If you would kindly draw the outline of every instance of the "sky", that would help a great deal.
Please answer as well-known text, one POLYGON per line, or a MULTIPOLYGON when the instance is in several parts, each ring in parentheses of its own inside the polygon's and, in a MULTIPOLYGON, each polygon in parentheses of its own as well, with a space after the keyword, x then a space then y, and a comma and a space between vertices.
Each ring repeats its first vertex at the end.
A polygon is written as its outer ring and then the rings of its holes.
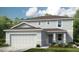
POLYGON ((70 0, 1 0, 0 3, 0 16, 8 16, 9 18, 13 18, 17 17, 22 18, 34 17, 39 16, 43 16, 47 13, 53 15, 58 15, 62 16, 67 15, 70 17, 72 17, 76 12, 77 9, 78 11, 79 3, 77 0, 72 0, 74 1, 70 0))
MULTIPOLYGON (((35 9, 31 7, 0 7, 0 16, 6 16, 12 18, 17 18, 15 17, 24 18, 30 17, 26 15, 26 11, 27 13, 30 8, 35 9)), ((44 8, 39 7, 37 8, 38 10, 36 11, 42 10, 44 10, 48 7, 42 7, 44 8)), ((31 10, 30 10, 30 12, 35 12, 31 10)))
POLYGON ((71 17, 75 14, 77 9, 79 8, 75 7, 53 7, 55 8, 51 7, 0 7, 0 16, 6 16, 13 19, 17 17, 20 18, 27 18, 31 17, 44 16, 46 14, 57 15, 61 16, 68 15, 70 17, 71 17))

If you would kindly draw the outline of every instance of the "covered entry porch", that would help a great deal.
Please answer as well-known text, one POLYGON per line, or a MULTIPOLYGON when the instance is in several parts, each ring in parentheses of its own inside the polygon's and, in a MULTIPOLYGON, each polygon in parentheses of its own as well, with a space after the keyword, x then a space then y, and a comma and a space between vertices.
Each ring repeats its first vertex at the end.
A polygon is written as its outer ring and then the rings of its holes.
POLYGON ((50 29, 48 30, 47 30, 48 42, 48 44, 56 43, 59 44, 63 43, 67 43, 66 39, 67 40, 66 38, 67 34, 67 32, 65 30, 61 29, 50 29))
POLYGON ((48 42, 49 44, 56 43, 61 44, 62 43, 66 43, 66 33, 51 33, 49 34, 48 35, 48 42))

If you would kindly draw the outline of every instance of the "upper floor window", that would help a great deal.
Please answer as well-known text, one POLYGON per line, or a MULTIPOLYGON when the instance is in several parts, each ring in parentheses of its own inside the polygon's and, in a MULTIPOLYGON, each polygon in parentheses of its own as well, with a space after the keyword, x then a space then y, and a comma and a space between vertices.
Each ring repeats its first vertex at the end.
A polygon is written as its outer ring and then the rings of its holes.
POLYGON ((39 20, 39 24, 40 26, 40 22, 39 20))
POLYGON ((49 24, 49 20, 47 23, 49 24))
POLYGON ((61 21, 62 20, 58 21, 58 27, 61 27, 62 23, 61 25, 61 21))

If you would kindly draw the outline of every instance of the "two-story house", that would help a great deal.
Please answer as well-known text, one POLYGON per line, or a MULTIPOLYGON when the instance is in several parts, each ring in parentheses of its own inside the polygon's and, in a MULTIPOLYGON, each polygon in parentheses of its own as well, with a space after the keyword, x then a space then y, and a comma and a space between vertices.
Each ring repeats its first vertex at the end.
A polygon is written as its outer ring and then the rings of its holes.
POLYGON ((6 43, 15 48, 29 48, 27 47, 32 48, 36 47, 37 43, 38 44, 41 46, 46 46, 53 43, 58 43, 59 44, 64 43, 73 42, 73 19, 69 17, 63 16, 54 16, 56 15, 52 16, 50 14, 49 16, 45 16, 35 17, 31 19, 27 20, 23 20, 18 24, 10 28, 11 29, 4 30, 6 33, 6 43))

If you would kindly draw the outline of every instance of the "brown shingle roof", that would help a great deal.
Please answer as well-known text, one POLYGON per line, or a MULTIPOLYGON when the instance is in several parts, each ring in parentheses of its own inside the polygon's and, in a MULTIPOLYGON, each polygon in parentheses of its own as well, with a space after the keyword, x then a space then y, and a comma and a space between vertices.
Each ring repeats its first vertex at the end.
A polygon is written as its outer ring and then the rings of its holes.
POLYGON ((66 16, 62 16, 52 15, 46 15, 48 16, 44 16, 34 17, 31 19, 48 19, 59 18, 71 18, 66 16))
POLYGON ((50 32, 68 32, 66 30, 57 28, 52 28, 54 29, 44 29, 45 31, 50 32))
POLYGON ((72 17, 62 16, 52 15, 48 15, 46 16, 42 16, 30 18, 21 20, 22 21, 42 21, 55 20, 73 20, 73 18, 72 17))
POLYGON ((26 19, 20 21, 42 21, 55 20, 73 20, 73 18, 71 17, 63 16, 51 15, 46 15, 48 16, 44 16, 34 17, 26 20, 26 19))

